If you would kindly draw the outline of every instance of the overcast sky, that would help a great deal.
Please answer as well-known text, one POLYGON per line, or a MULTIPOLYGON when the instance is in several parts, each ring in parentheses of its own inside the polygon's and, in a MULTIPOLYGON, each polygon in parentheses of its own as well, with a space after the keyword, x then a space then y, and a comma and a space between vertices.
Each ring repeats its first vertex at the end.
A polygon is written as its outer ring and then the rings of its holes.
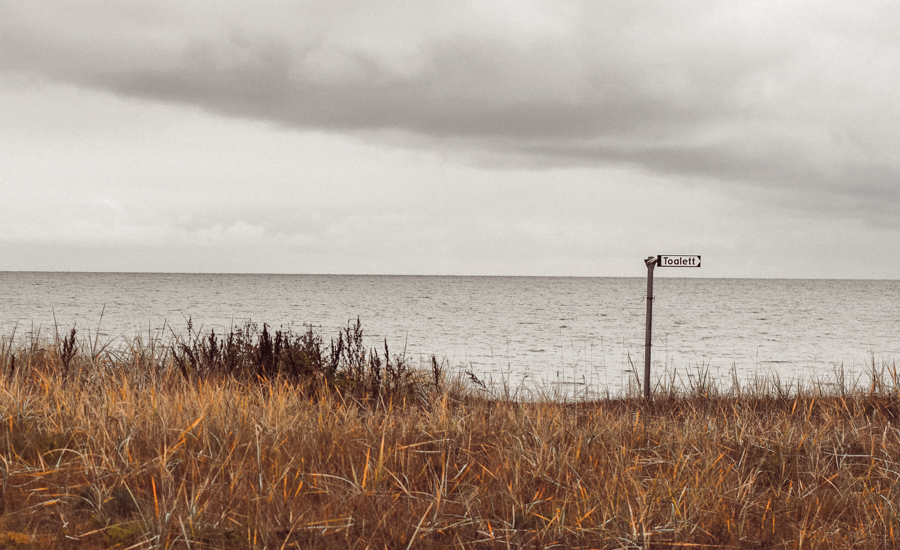
POLYGON ((4 0, 0 5, 0 270, 644 276, 643 258, 652 254, 702 254, 700 270, 666 270, 664 276, 898 278, 900 239, 900 2, 888 1, 528 1, 164 1, 4 0))

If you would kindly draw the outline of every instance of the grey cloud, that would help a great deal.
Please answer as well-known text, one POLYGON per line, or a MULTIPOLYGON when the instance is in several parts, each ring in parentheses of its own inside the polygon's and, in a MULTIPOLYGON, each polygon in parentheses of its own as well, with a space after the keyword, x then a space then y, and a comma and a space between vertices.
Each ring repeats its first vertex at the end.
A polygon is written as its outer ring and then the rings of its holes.
MULTIPOLYGON (((167 42, 146 30, 133 40, 118 30, 98 29, 97 38, 68 32, 59 37, 40 34, 56 32, 59 27, 16 25, 13 12, 4 31, 2 65, 136 96, 192 104, 229 115, 254 117, 301 128, 350 129, 397 129, 437 136, 567 139, 601 135, 635 135, 664 132, 699 122, 721 99, 707 95, 698 104, 695 92, 665 90, 666 86, 684 87, 683 74, 679 68, 649 67, 634 45, 621 36, 603 37, 593 43, 569 45, 570 37, 542 38, 524 47, 507 43, 502 37, 467 37, 458 35, 416 44, 415 69, 410 75, 392 69, 390 59, 317 40, 235 30, 240 22, 230 22, 222 32, 188 31, 167 42), (323 61, 335 66, 321 68, 323 61)), ((156 33, 165 37, 165 27, 156 33)))
POLYGON ((247 62, 223 68, 220 60, 210 56, 209 49, 197 46, 186 53, 184 65, 161 71, 123 71, 86 75, 83 82, 129 95, 193 104, 230 115, 259 118, 293 127, 338 130, 402 130, 427 136, 512 138, 524 140, 539 138, 578 138, 635 131, 635 127, 679 115, 676 110, 663 103, 609 94, 609 98, 566 100, 545 89, 561 84, 541 81, 539 71, 527 78, 508 68, 499 76, 496 69, 522 60, 504 58, 502 44, 458 44, 442 46, 428 56, 427 69, 411 77, 391 74, 372 58, 356 54, 342 54, 344 64, 352 67, 349 74, 332 82, 302 71, 303 52, 293 51, 287 44, 261 44, 247 62), (635 112, 643 113, 640 121, 635 112))
MULTIPOLYGON (((31 29, 9 7, 0 34, 0 65, 10 70, 27 71, 133 97, 186 104, 229 116, 258 119, 293 128, 345 132, 406 134, 409 143, 457 147, 534 165, 572 166, 626 164, 663 174, 802 191, 821 189, 814 203, 840 203, 840 197, 887 212, 898 200, 900 110, 889 91, 900 85, 900 49, 877 12, 854 17, 848 29, 835 24, 842 8, 822 4, 828 16, 795 19, 805 11, 792 4, 748 6, 708 1, 691 9, 684 3, 665 2, 641 9, 628 2, 601 7, 587 3, 576 21, 565 31, 516 43, 504 36, 466 35, 464 29, 413 44, 414 55, 402 70, 394 58, 329 41, 327 24, 317 33, 291 35, 273 20, 271 32, 243 28, 240 19, 214 22, 212 30, 175 27, 163 17, 133 37, 120 30, 95 29, 102 36, 96 43, 73 31, 60 37, 41 33, 60 27, 32 22, 31 29), (840 136, 863 136, 841 141, 840 136)), ((405 29, 391 28, 384 32, 402 35, 405 29)))

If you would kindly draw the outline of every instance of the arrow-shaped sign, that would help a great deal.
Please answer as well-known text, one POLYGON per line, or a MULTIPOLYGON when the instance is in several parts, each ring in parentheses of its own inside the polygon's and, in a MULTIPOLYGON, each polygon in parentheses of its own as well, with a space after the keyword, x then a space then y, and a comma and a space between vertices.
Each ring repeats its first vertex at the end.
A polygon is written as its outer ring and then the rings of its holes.
POLYGON ((659 267, 694 267, 699 268, 701 265, 701 255, 658 255, 656 265, 659 267))

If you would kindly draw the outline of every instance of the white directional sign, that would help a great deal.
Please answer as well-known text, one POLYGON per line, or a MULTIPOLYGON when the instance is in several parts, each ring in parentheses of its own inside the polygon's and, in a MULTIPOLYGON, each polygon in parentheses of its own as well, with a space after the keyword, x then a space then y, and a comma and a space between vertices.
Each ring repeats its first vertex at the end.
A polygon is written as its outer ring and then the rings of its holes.
POLYGON ((662 267, 694 267, 699 268, 701 265, 701 255, 657 255, 657 266, 662 267))

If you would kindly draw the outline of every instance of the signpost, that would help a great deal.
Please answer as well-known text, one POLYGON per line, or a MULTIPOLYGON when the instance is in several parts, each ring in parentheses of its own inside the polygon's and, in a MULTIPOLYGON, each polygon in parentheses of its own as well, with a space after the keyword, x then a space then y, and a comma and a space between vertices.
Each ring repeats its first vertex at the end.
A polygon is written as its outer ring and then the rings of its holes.
POLYGON ((651 396, 650 373, 651 353, 652 314, 653 292, 653 274, 655 266, 664 267, 684 267, 699 268, 701 264, 701 255, 657 255, 656 257, 651 256, 644 260, 648 270, 647 281, 647 297, 645 346, 644 397, 649 400, 651 396))

